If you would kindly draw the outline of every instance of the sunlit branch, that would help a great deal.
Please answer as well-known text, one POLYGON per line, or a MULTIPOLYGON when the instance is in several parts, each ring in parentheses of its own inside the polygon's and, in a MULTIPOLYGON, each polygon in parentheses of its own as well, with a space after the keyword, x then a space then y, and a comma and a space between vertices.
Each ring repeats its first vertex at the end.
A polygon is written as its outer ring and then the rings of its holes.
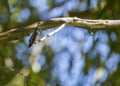
MULTIPOLYGON (((55 18, 48 20, 44 21, 40 21, 41 24, 41 28, 40 29, 44 30, 56 27, 61 25, 65 23, 66 23, 66 25, 78 27, 82 27, 86 29, 103 29, 112 28, 116 28, 120 27, 120 20, 101 20, 103 19, 98 20, 84 19, 79 18, 75 17, 64 17, 60 18, 55 18)), ((21 39, 26 36, 27 36, 34 31, 37 26, 39 22, 35 23, 31 25, 21 28, 13 29, 10 30, 0 34, 0 43, 2 43, 17 39, 21 39)))
POLYGON ((68 17, 64 18, 58 18, 50 19, 57 22, 63 22, 67 23, 67 25, 79 27, 83 27, 89 29, 94 29, 92 28, 97 29, 102 29, 105 28, 103 29, 108 28, 113 28, 120 27, 120 20, 101 20, 103 19, 98 20, 84 19, 79 18, 75 17, 70 18, 72 17, 68 17))

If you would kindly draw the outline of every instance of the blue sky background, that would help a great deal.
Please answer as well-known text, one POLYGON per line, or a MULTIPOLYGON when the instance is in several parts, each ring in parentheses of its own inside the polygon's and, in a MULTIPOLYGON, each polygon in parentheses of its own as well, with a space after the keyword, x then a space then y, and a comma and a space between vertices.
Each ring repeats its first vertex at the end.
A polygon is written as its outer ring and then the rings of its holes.
MULTIPOLYGON (((89 33, 87 29, 80 28, 76 27, 66 26, 66 27, 51 37, 48 38, 46 42, 47 42, 47 45, 51 46, 51 47, 55 54, 52 61, 53 68, 51 71, 52 76, 51 81, 47 83, 47 86, 55 86, 50 84, 55 80, 54 85, 56 81, 56 83, 60 83, 61 86, 94 86, 97 81, 97 86, 101 86, 101 83, 105 82, 105 81, 109 75, 117 69, 118 62, 120 61, 120 56, 119 54, 115 52, 111 52, 111 50, 110 46, 108 42, 110 41, 115 42, 117 38, 116 34, 113 32, 109 35, 103 30, 96 31, 96 32, 92 37, 89 33), (100 60, 100 62, 105 64, 105 66, 101 66, 93 65, 89 68, 87 75, 84 71, 84 69, 87 63, 86 64, 86 59, 87 57, 87 59, 91 61, 97 58, 98 60, 100 60), (86 57, 86 54, 89 55, 86 57), (98 59, 98 56, 101 57, 98 59)), ((47 3, 47 0, 33 0, 29 0, 30 5, 36 8, 36 9, 38 13, 37 14, 44 20, 56 17, 65 16, 70 11, 74 9, 80 5, 78 10, 81 11, 85 11, 87 6, 86 1, 82 2, 83 3, 78 3, 78 0, 67 0, 67 1, 64 5, 57 7, 56 7, 51 10, 49 10, 50 8, 47 3)), ((25 52, 29 52, 29 53, 33 52, 37 52, 38 44, 35 45, 28 50, 28 48, 24 45, 27 44, 30 37, 25 37, 25 43, 20 43, 16 45, 17 55, 18 59, 22 60, 24 65, 29 66, 30 64, 29 60, 25 53, 25 52)), ((29 8, 24 8, 20 13, 18 18, 18 22, 23 22, 27 21, 32 14, 29 8)), ((41 66, 41 69, 45 63, 46 65, 46 59, 47 59, 43 54, 39 54, 41 55, 37 56, 35 61, 39 63, 41 66)), ((98 2, 98 0, 91 0, 90 3, 90 8, 92 8, 96 6, 98 2)), ((57 4, 61 3, 65 0, 55 0, 57 4)), ((48 30, 43 32, 45 35, 53 30, 48 30)))

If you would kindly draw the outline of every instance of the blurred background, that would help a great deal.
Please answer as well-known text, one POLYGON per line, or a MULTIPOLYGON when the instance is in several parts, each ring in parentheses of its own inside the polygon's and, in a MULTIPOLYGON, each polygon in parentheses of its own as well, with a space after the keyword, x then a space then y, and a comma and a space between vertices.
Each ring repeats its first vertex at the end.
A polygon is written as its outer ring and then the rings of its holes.
MULTIPOLYGON (((43 42, 36 44, 29 48, 28 46, 30 35, 19 40, 14 40, 9 42, 5 42, 0 44, 0 86, 119 86, 120 84, 120 54, 120 28, 107 29, 107 28, 96 30, 92 36, 86 28, 82 28, 67 26, 60 31, 43 42)), ((91 19, 120 19, 120 0, 0 0, 0 33, 7 31, 11 29, 18 28, 32 24, 41 20, 45 20, 57 17, 75 17, 91 19)), ((56 28, 52 28, 41 32, 44 36, 56 28)))

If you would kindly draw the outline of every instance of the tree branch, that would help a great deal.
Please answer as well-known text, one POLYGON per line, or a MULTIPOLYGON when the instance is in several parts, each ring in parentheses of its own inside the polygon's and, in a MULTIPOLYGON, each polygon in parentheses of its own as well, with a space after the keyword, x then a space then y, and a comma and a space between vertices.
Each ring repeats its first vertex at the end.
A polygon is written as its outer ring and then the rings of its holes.
MULTIPOLYGON (((78 27, 82 27, 88 29, 96 29, 109 28, 113 28, 120 27, 120 20, 99 20, 83 19, 75 17, 64 17, 62 18, 55 18, 45 21, 40 21, 42 30, 47 30, 45 29, 53 28, 57 26, 59 26, 64 23, 66 23, 66 25, 68 25, 78 27)), ((39 22, 38 22, 36 23, 35 23, 31 25, 21 28, 12 29, 6 32, 1 33, 0 36, 0 43, 6 42, 17 39, 20 39, 24 37, 29 35, 29 34, 35 30, 35 27, 36 29, 39 22)))
POLYGON ((120 20, 94 20, 86 19, 82 19, 75 17, 71 17, 73 18, 67 17, 69 18, 58 18, 50 19, 57 22, 63 22, 67 23, 67 25, 73 26, 86 28, 91 29, 96 29, 109 28, 113 28, 120 27, 120 20))

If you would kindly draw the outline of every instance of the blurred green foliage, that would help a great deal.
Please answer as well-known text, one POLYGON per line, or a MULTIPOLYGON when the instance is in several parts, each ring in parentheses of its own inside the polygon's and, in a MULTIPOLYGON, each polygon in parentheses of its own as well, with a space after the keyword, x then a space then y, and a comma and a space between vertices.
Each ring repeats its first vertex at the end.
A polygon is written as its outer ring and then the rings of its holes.
MULTIPOLYGON (((0 15, 3 14, 5 15, 5 21, 0 21, 0 33, 12 29, 12 28, 21 27, 28 25, 40 20, 42 18, 39 16, 39 13, 35 7, 31 6, 31 4, 27 2, 29 2, 29 0, 0 0, 0 15), (23 23, 17 22, 16 18, 18 17, 20 13, 24 8, 29 8, 31 13, 30 16, 27 21, 23 23), (13 6, 13 10, 9 9, 13 6), (9 16, 8 14, 9 12, 9 16)), ((11 42, 3 44, 0 44, 0 86, 11 86, 8 84, 12 81, 11 80, 15 78, 16 74, 18 74, 21 70, 21 69, 25 68, 21 61, 22 60, 17 59, 15 47, 16 44, 22 42, 23 44, 23 41, 16 42, 18 43, 11 42), (8 66, 7 68, 5 61, 8 57, 9 58, 12 60, 12 66, 8 66), (9 68, 10 67, 14 68, 15 71, 11 71, 9 68)), ((43 49, 42 53, 46 58, 46 64, 42 67, 45 68, 38 73, 37 74, 32 71, 31 67, 27 67, 30 69, 30 72, 27 77, 28 79, 25 80, 24 77, 20 77, 24 82, 25 83, 18 84, 14 84, 14 86, 23 86, 23 84, 27 86, 45 86, 51 79, 51 70, 53 65, 52 62, 53 58, 55 55, 54 51, 52 50, 51 46, 47 45, 48 46, 44 46, 43 49)), ((88 13, 85 15, 89 15, 92 19, 120 19, 120 0, 99 0, 98 4, 97 5, 92 11, 91 13, 90 5, 90 0, 87 0, 87 3, 86 3, 88 7, 87 9, 88 13), (88 14, 92 13, 93 12, 92 16, 88 14)), ((112 73, 102 85, 103 86, 119 86, 120 84, 120 77, 119 79, 120 73, 120 61, 116 71, 112 73)), ((120 28, 116 28, 112 29, 107 29, 105 30, 107 33, 109 37, 112 32, 115 32, 117 36, 117 40, 115 42, 109 41, 109 43, 111 50, 110 52, 113 52, 120 53, 120 47, 119 49, 120 41, 120 28)), ((100 60, 100 56, 99 55, 94 59, 91 60, 87 57, 89 57, 89 53, 86 53, 85 56, 85 64, 84 71, 86 75, 92 66, 100 67, 98 66, 104 67, 105 63, 103 61, 101 64, 100 60)), ((64 2, 60 4, 58 2, 56 5, 55 0, 47 0, 48 3, 46 4, 51 8, 49 9, 53 9, 59 6, 62 6, 65 2, 64 0, 64 2)), ((79 10, 78 12, 79 5, 77 9, 72 10, 70 14, 68 12, 68 16, 69 15, 80 17, 83 12, 79 10)), ((18 79, 17 79, 13 82, 15 83, 16 82, 20 80, 18 79)), ((30 54, 31 53, 27 53, 28 58, 30 54)), ((94 48, 96 43, 95 41, 93 48, 94 48)), ((59 86, 58 82, 55 86, 59 86)), ((85 0, 79 0, 81 2, 85 0)), ((4 19, 0 17, 0 20, 4 19)))

